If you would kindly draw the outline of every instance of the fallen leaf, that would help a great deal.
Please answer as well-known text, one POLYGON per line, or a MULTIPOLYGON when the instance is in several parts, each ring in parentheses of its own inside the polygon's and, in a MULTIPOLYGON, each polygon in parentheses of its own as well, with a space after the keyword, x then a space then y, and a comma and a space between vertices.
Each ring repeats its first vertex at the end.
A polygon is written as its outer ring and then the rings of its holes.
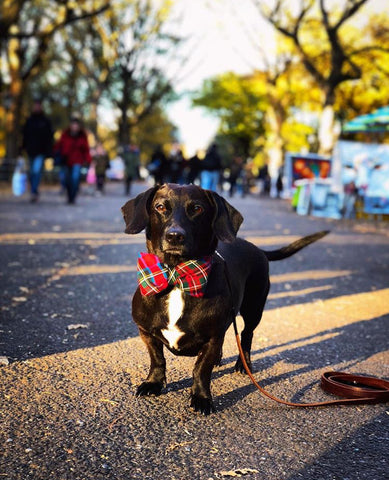
POLYGON ((195 441, 193 440, 191 441, 186 441, 179 443, 174 443, 170 445, 166 448, 166 453, 167 453, 181 447, 183 447, 191 444, 195 441))
POLYGON ((223 476, 228 477, 226 476, 233 477, 239 477, 255 473, 259 473, 258 470, 247 468, 242 468, 244 469, 239 469, 227 471, 222 471, 219 473, 223 476))
POLYGON ((25 297, 14 297, 11 299, 15 302, 23 302, 27 301, 27 298, 25 297))
POLYGON ((0 365, 4 365, 5 366, 9 365, 9 359, 5 356, 0 356, 0 365))
POLYGON ((118 405, 119 403, 120 402, 114 401, 106 398, 102 398, 101 397, 100 402, 108 403, 114 406, 118 405))
POLYGON ((67 326, 67 330, 83 329, 88 328, 89 328, 89 325, 87 324, 71 324, 67 326))

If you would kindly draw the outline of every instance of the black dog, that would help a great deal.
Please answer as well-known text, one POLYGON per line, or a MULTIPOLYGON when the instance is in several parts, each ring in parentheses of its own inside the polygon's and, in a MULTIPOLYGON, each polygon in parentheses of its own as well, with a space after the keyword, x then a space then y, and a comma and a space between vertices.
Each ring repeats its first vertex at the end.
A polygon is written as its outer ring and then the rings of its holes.
MULTIPOLYGON (((144 293, 138 288, 133 298, 132 313, 142 338, 148 349, 151 363, 148 378, 137 388, 137 396, 159 394, 166 383, 166 364, 163 352, 164 346, 176 355, 197 356, 193 374, 193 385, 191 389, 191 405, 195 410, 207 415, 214 410, 210 388, 211 374, 214 366, 220 363, 225 333, 233 319, 234 312, 240 312, 244 320, 244 328, 241 334, 241 342, 247 363, 251 368, 250 355, 253 333, 261 318, 270 285, 268 260, 280 260, 292 255, 305 246, 323 237, 327 232, 322 232, 303 238, 280 250, 265 252, 245 240, 235 237, 243 219, 242 215, 219 195, 193 185, 183 186, 169 184, 150 189, 126 203, 122 208, 127 234, 136 234, 146 228, 146 241, 148 252, 159 257, 160 264, 165 270, 162 291, 144 293), (200 273, 211 266, 205 287, 201 293, 194 287, 195 296, 182 292, 179 281, 174 284, 171 280, 177 277, 174 268, 186 262, 206 258, 207 266, 199 266, 200 273)), ((238 357, 235 367, 236 371, 243 372, 242 360, 238 357)), ((148 268, 144 278, 148 281, 148 268)))

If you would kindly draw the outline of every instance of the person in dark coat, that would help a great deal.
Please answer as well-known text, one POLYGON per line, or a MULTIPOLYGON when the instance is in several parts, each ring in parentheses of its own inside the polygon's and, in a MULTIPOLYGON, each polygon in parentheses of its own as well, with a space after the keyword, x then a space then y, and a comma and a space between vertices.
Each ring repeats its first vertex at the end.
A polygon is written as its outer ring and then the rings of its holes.
POLYGON ((91 158, 87 134, 82 125, 81 118, 75 114, 71 117, 69 126, 61 135, 60 139, 56 145, 55 149, 62 159, 65 172, 65 180, 68 199, 68 204, 74 204, 79 188, 81 173, 81 166, 91 164, 91 158))
POLYGON ((96 183, 97 192, 104 193, 105 180, 106 176, 106 170, 110 167, 110 162, 108 154, 101 142, 97 142, 96 146, 91 152, 92 157, 94 166, 95 167, 96 183))
POLYGON ((189 159, 188 164, 188 172, 186 182, 189 184, 194 184, 200 173, 201 167, 201 161, 199 157, 197 151, 194 156, 189 159))
POLYGON ((185 160, 181 148, 174 147, 169 156, 167 160, 168 162, 168 171, 167 176, 168 174, 167 181, 170 183, 183 184, 183 172, 185 164, 185 160))
POLYGON ((146 166, 151 176, 153 176, 155 185, 162 185, 167 178, 168 174, 168 162, 166 157, 161 146, 158 146, 154 151, 151 157, 151 162, 146 166))
POLYGON ((53 138, 53 132, 50 119, 44 113, 40 99, 35 99, 33 104, 32 113, 28 118, 23 128, 23 140, 22 147, 28 155, 30 170, 29 178, 31 191, 31 202, 37 202, 39 197, 39 187, 42 175, 44 164, 44 160, 52 154, 53 138))
POLYGON ((137 145, 133 144, 123 145, 121 149, 121 157, 123 161, 124 165, 124 176, 125 194, 127 197, 130 193, 131 187, 133 180, 139 178, 140 156, 140 151, 137 145))
POLYGON ((230 189, 229 193, 232 198, 236 189, 237 183, 242 183, 238 186, 242 189, 241 190, 242 197, 244 193, 243 190, 242 181, 242 177, 244 162, 242 157, 236 156, 233 160, 230 166, 230 173, 229 177, 230 189))
POLYGON ((219 180, 220 172, 222 168, 221 158, 219 154, 218 149, 216 144, 212 144, 207 151, 204 159, 201 164, 201 187, 210 190, 217 191, 217 187, 219 180))

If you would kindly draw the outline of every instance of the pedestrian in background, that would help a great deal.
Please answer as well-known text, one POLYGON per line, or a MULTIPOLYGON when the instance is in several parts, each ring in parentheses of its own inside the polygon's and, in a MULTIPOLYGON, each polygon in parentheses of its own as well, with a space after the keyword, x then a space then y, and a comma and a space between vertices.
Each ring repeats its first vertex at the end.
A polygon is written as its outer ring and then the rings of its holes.
POLYGON ((238 156, 234 157, 230 166, 229 181, 230 185, 229 194, 232 198, 234 194, 237 187, 240 191, 241 196, 244 197, 244 192, 243 185, 244 161, 242 157, 238 156))
POLYGON ((260 195, 263 196, 268 196, 270 193, 271 178, 270 177, 267 164, 265 165, 260 169, 258 177, 260 184, 260 195))
POLYGON ((166 157, 161 146, 157 146, 152 155, 150 163, 147 166, 147 170, 149 171, 150 175, 154 177, 154 181, 155 185, 161 185, 167 180, 168 174, 168 162, 166 157))
POLYGON ((41 99, 36 98, 33 103, 32 112, 28 118, 23 128, 23 140, 22 147, 27 153, 29 161, 29 178, 31 193, 31 202, 34 203, 38 201, 39 197, 39 187, 44 166, 44 159, 52 155, 53 139, 53 132, 50 119, 44 113, 41 99))
POLYGON ((277 195, 276 193, 277 198, 281 198, 281 197, 283 190, 283 182, 284 168, 282 165, 279 169, 279 170, 276 183, 276 187, 277 195))
POLYGON ((194 156, 189 159, 187 169, 186 183, 190 184, 194 184, 200 173, 201 169, 201 161, 199 157, 199 153, 197 151, 194 156))
POLYGON ((61 157, 63 164, 63 168, 65 172, 65 182, 69 204, 74 204, 78 193, 81 175, 81 167, 84 165, 90 165, 91 159, 87 135, 82 125, 81 117, 77 114, 73 114, 70 120, 69 126, 62 134, 55 148, 61 157))
POLYGON ((201 187, 210 190, 217 191, 217 189, 221 168, 222 170, 221 158, 219 154, 218 149, 216 144, 212 144, 207 151, 204 159, 201 164, 201 187))
POLYGON ((175 145, 172 150, 167 160, 168 164, 168 168, 167 177, 166 181, 170 183, 183 184, 183 172, 185 164, 185 159, 183 155, 182 151, 179 146, 175 145))
POLYGON ((120 154, 124 164, 124 175, 125 195, 127 196, 130 194, 132 181, 139 178, 140 156, 140 151, 138 147, 133 144, 122 146, 120 154))
POLYGON ((95 170, 96 184, 96 188, 98 193, 103 194, 104 190, 106 175, 106 171, 109 167, 110 163, 108 154, 101 142, 97 142, 96 147, 91 151, 94 166, 95 170))

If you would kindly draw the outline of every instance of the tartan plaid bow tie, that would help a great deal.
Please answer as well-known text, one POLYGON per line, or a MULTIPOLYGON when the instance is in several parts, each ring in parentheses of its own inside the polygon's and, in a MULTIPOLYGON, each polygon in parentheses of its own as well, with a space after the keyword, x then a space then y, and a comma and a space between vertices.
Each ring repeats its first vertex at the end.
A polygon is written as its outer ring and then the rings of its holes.
POLYGON ((144 296, 154 295, 166 289, 169 285, 178 287, 187 294, 196 297, 202 297, 204 292, 212 262, 210 255, 200 260, 190 260, 180 264, 172 268, 162 265, 158 256, 150 253, 140 253, 138 257, 137 270, 138 281, 141 293, 144 296))

